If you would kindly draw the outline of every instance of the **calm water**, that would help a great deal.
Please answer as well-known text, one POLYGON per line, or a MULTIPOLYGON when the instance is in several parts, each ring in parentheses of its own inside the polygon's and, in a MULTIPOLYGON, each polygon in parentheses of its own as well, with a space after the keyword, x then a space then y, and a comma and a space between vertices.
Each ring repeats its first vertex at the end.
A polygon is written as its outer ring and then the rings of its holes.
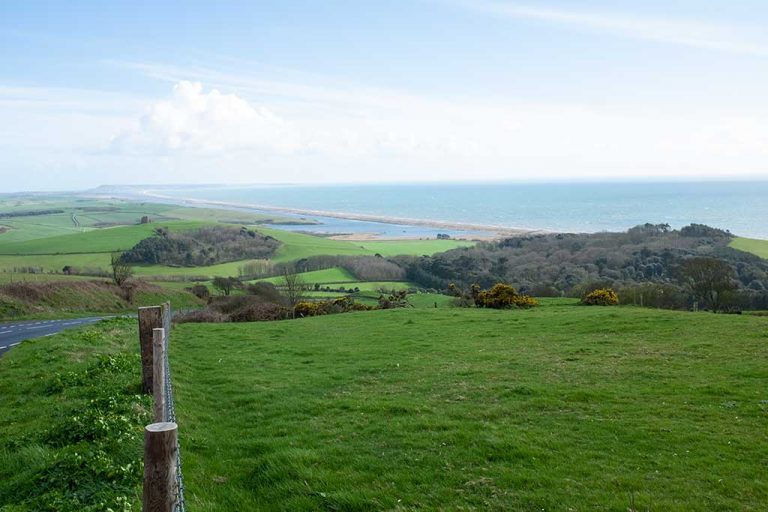
MULTIPOLYGON (((185 197, 306 209, 368 214, 559 231, 586 232, 623 230, 641 223, 667 223, 676 228, 695 222, 726 229, 738 235, 759 238, 768 238, 768 182, 674 182, 670 183, 593 183, 378 185, 226 187, 212 187, 178 190, 162 189, 163 194, 185 197)), ((412 235, 428 234, 438 230, 420 227, 388 226, 376 223, 347 221, 338 219, 321 219, 326 223, 324 230, 336 232, 377 232, 387 234, 406 233, 412 235)))

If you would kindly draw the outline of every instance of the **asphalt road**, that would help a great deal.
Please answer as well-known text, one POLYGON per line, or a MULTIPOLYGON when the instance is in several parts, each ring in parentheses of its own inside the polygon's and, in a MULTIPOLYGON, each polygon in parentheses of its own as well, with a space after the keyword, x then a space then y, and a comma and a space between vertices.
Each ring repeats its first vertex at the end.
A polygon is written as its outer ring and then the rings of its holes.
POLYGON ((65 329, 97 322, 106 317, 89 317, 84 318, 57 320, 38 320, 11 322, 0 323, 0 357, 9 350, 26 340, 43 337, 50 336, 59 332, 65 329))

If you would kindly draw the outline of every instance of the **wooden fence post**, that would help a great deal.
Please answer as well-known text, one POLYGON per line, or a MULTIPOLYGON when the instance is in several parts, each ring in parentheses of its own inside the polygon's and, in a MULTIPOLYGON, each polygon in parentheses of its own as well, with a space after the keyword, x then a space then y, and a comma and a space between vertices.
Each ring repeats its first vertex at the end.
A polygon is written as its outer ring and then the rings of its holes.
POLYGON ((176 462, 177 458, 177 423, 161 422, 145 426, 144 462, 143 503, 143 512, 173 512, 178 501, 177 476, 176 462))
POLYGON ((167 421, 166 413, 165 374, 165 343, 166 331, 162 328, 155 328, 153 331, 153 386, 154 408, 154 422, 159 423, 167 421))
POLYGON ((172 316, 171 311, 171 302, 166 302, 162 304, 162 326, 165 330, 166 340, 166 347, 170 339, 171 323, 172 316))
POLYGON ((153 388, 153 329, 163 327, 162 306, 150 306, 148 307, 140 307, 138 311, 139 335, 142 365, 142 392, 146 394, 152 394, 153 388))

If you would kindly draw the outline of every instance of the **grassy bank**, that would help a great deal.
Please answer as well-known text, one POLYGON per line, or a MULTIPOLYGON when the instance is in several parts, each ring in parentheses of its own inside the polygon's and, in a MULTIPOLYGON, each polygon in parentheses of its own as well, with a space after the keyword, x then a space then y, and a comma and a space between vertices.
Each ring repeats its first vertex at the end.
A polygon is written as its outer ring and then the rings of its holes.
POLYGON ((143 436, 142 427, 150 421, 150 397, 138 396, 140 385, 140 366, 135 320, 114 319, 86 328, 25 342, 0 358, 0 509, 4 512, 88 512, 140 510, 143 436))
POLYGON ((536 310, 520 311, 432 309, 366 312, 272 323, 178 326, 172 347, 189 501, 196 510, 629 510, 760 510, 768 500, 768 459, 766 369, 768 318, 687 313, 630 308, 587 308, 554 301, 536 310))
POLYGON ((104 280, 85 281, 19 282, 0 284, 0 320, 47 314, 57 316, 63 313, 70 314, 135 312, 137 307, 162 303, 170 300, 179 308, 199 307, 203 302, 186 291, 169 289, 143 282, 136 282, 131 301, 126 300, 123 290, 104 280))

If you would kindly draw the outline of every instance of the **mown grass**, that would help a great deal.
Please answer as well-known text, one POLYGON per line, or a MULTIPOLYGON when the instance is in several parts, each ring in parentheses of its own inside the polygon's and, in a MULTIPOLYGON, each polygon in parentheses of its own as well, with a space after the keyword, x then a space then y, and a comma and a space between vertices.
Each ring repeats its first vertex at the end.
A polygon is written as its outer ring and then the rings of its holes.
POLYGON ((140 510, 143 437, 142 429, 150 420, 150 398, 140 395, 140 365, 135 320, 114 319, 83 329, 66 331, 55 336, 26 341, 0 358, 0 509, 4 512, 83 512, 140 510))
POLYGON ((196 510, 628 510, 631 504, 638 510, 763 510, 768 500, 768 366, 768 318, 662 311, 627 307, 591 308, 553 300, 541 308, 523 311, 462 310, 442 308, 366 312, 270 323, 178 326, 171 349, 189 505, 196 510))
POLYGON ((732 240, 730 247, 757 255, 768 260, 768 240, 744 238, 742 237, 737 237, 732 240))

